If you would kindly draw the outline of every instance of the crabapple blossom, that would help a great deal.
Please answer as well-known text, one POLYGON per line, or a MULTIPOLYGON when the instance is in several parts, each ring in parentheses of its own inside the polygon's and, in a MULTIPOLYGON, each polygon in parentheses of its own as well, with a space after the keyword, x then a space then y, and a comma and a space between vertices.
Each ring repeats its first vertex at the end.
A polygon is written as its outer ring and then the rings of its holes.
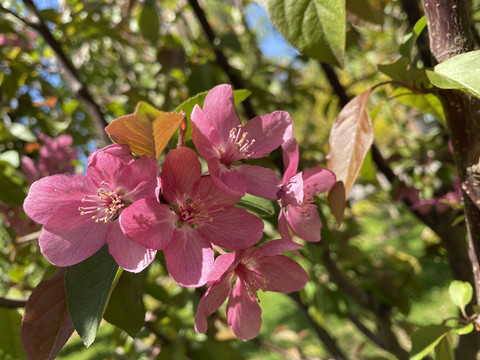
POLYGON ((120 222, 123 231, 133 240, 145 247, 164 251, 168 271, 178 285, 196 287, 204 285, 214 262, 214 255, 212 244, 231 250, 246 248, 258 242, 263 235, 263 224, 262 220, 244 210, 233 206, 240 200, 240 196, 210 175, 202 176, 201 164, 196 153, 188 148, 183 147, 170 151, 166 156, 160 179, 161 191, 164 199, 163 203, 151 198, 146 198, 138 201, 123 212, 120 222))
POLYGON ((210 173, 231 188, 243 195, 245 192, 268 199, 277 200, 277 193, 280 187, 280 182, 274 171, 268 168, 241 163, 240 160, 262 158, 284 143, 291 134, 286 130, 292 127, 292 120, 287 112, 277 111, 266 115, 253 118, 243 126, 236 112, 232 88, 228 85, 220 85, 213 88, 207 95, 202 110, 197 104, 191 113, 192 131, 192 138, 198 152, 207 162, 210 173))
POLYGON ((140 272, 154 259, 156 250, 148 249, 129 239, 121 231, 118 219, 126 207, 137 200, 146 197, 154 197, 157 180, 157 163, 155 159, 143 156, 136 161, 126 145, 112 145, 91 153, 88 160, 87 174, 68 175, 60 174, 45 177, 33 183, 24 204, 24 209, 28 216, 44 226, 39 242, 41 252, 53 264, 59 266, 69 266, 80 262, 92 255, 107 242, 109 251, 119 265, 126 270, 133 272, 140 272))
POLYGON ((298 165, 298 146, 293 139, 289 146, 288 152, 284 149, 284 161, 286 165, 286 170, 283 177, 283 183, 279 201, 282 207, 279 215, 278 222, 279 231, 283 239, 287 240, 291 240, 289 229, 298 237, 307 241, 313 242, 317 242, 321 239, 320 234, 322 223, 317 211, 317 207, 314 203, 314 196, 329 190, 336 184, 336 178, 334 173, 324 168, 318 167, 294 174, 296 173, 298 165))
POLYGON ((297 291, 303 288, 308 280, 308 275, 300 265, 289 257, 278 253, 291 250, 291 247, 285 247, 286 243, 280 240, 273 240, 258 247, 254 247, 220 255, 216 260, 213 268, 209 275, 207 284, 209 287, 199 302, 195 318, 195 330, 199 333, 205 333, 208 326, 206 318, 214 312, 229 298, 227 305, 227 320, 236 336, 245 341, 257 336, 261 326, 261 309, 258 303, 258 290, 286 293, 297 291))

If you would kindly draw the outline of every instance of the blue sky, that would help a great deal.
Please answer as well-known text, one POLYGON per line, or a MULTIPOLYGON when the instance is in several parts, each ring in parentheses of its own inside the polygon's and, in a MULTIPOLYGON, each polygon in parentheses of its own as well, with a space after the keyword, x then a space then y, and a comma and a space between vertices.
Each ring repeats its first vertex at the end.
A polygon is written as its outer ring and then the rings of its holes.
POLYGON ((245 6, 245 10, 247 26, 255 32, 260 49, 266 57, 291 62, 299 53, 296 49, 289 44, 280 33, 278 33, 269 19, 265 9, 257 3, 250 3, 245 6))

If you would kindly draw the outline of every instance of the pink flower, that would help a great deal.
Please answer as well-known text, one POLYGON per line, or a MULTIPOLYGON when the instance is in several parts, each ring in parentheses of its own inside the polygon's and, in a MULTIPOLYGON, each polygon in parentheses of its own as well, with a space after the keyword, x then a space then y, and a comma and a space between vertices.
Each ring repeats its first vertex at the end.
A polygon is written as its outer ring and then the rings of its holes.
POLYGON ((287 240, 291 240, 289 229, 298 237, 307 241, 314 242, 318 242, 321 238, 320 233, 322 225, 321 220, 318 214, 317 207, 314 203, 314 199, 315 195, 326 192, 332 188, 336 182, 335 174, 324 168, 318 167, 302 172, 296 173, 298 165, 298 146, 293 137, 288 144, 288 148, 284 146, 284 160, 286 169, 283 178, 283 183, 282 190, 280 194, 280 202, 282 209, 280 212, 278 222, 279 231, 283 239, 287 240))
POLYGON ((31 158, 26 156, 22 157, 22 169, 27 176, 30 183, 45 176, 63 173, 74 173, 74 166, 71 161, 77 159, 78 153, 72 146, 73 139, 70 135, 66 134, 61 135, 53 139, 41 133, 39 137, 44 143, 39 150, 39 158, 37 163, 31 158))
POLYGON ((236 336, 245 341, 257 336, 261 326, 261 309, 258 303, 258 290, 288 293, 301 290, 308 280, 308 275, 298 263, 286 256, 278 253, 291 249, 284 249, 281 240, 275 240, 266 243, 260 247, 252 247, 247 249, 221 255, 216 259, 214 267, 208 277, 208 289, 200 300, 195 317, 195 329, 197 333, 205 333, 208 326, 206 318, 218 309, 228 297, 227 310, 227 320, 236 336))
POLYGON ((201 165, 196 153, 188 148, 180 148, 167 153, 160 179, 162 194, 166 203, 160 203, 154 199, 142 199, 125 210, 120 220, 122 229, 131 239, 146 247, 164 251, 167 268, 171 276, 179 285, 197 287, 206 283, 207 275, 213 266, 214 258, 212 243, 224 248, 232 250, 249 247, 261 239, 263 232, 263 221, 242 209, 234 207, 240 198, 238 194, 232 192, 221 183, 210 176, 202 176, 201 165))
POLYGON ((201 156, 207 160, 210 173, 231 188, 243 195, 245 192, 268 199, 277 200, 277 193, 280 187, 280 183, 274 171, 265 167, 242 164, 240 160, 261 158, 281 145, 285 140, 287 129, 292 126, 292 120, 287 112, 279 111, 255 118, 242 125, 236 112, 232 89, 229 85, 219 85, 212 89, 206 97, 203 110, 197 105, 192 112, 192 138, 197 150, 201 156))
POLYGON ((143 156, 136 161, 126 145, 112 145, 103 149, 91 153, 88 160, 87 174, 67 175, 59 174, 46 177, 34 182, 24 203, 24 209, 28 216, 44 226, 39 242, 40 248, 45 257, 53 264, 59 266, 69 266, 80 262, 94 254, 107 242, 109 251, 119 265, 126 270, 136 272, 143 270, 154 258, 156 251, 144 247, 128 239, 122 232, 117 219, 128 205, 143 197, 154 197, 157 180, 157 163, 155 159, 143 156))

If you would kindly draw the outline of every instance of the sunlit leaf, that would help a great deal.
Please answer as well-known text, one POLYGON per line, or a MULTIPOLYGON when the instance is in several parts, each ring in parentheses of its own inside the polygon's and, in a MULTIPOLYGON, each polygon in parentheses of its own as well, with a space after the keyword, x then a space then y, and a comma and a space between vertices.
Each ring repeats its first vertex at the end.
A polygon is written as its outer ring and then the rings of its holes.
POLYGON ((118 266, 105 245, 94 255, 80 263, 72 266, 67 267, 65 278, 65 289, 67 297, 68 309, 76 330, 87 347, 92 344, 94 340, 114 284, 114 280, 118 269, 118 266))
POLYGON ((353 185, 368 151, 373 142, 374 137, 372 124, 366 108, 371 92, 371 88, 352 99, 342 110, 334 122, 331 129, 329 137, 329 148, 327 166, 330 170, 334 172, 338 181, 343 181, 345 188, 345 193, 347 196, 353 185))
POLYGON ((30 296, 26 305, 21 327, 21 337, 24 350, 30 360, 54 359, 63 347, 70 337, 74 330, 74 327, 68 311, 65 293, 64 281, 65 269, 60 269, 54 276, 39 283, 30 296))
POLYGON ((22 346, 20 337, 21 315, 14 309, 0 308, 0 359, 11 359, 18 360, 25 359, 25 355, 22 346))
POLYGON ((439 98, 435 95, 431 93, 417 93, 410 90, 404 87, 395 89, 393 95, 396 100, 407 105, 415 108, 425 113, 428 113, 434 116, 442 124, 446 123, 445 116, 441 102, 439 98))
POLYGON ((414 333, 411 339, 412 343, 412 347, 410 353, 410 360, 421 360, 425 356, 429 354, 442 339, 451 329, 450 327, 443 325, 430 325, 421 328, 414 333))
POLYGON ((185 116, 179 113, 170 113, 161 111, 144 102, 139 102, 133 114, 122 116, 116 119, 110 124, 105 129, 112 141, 119 144, 128 144, 132 152, 138 155, 145 155, 156 158, 160 155, 163 150, 185 116))
POLYGON ((449 294, 450 298, 455 305, 464 311, 466 305, 471 301, 473 294, 473 289, 470 283, 455 280, 450 283, 449 288, 449 294))
POLYGON ((427 71, 427 75, 431 82, 436 86, 443 89, 457 89, 465 91, 475 97, 480 98, 480 51, 473 51, 463 54, 457 55, 435 66, 433 71, 427 71))
POLYGON ((145 321, 145 310, 142 299, 143 291, 143 285, 146 275, 146 271, 136 274, 124 271, 120 277, 118 282, 113 291, 104 315, 104 319, 126 331, 130 336, 134 337, 141 329, 144 325, 145 321))
POLYGON ((345 0, 266 0, 266 5, 267 11, 273 24, 284 37, 303 54, 329 64, 343 66, 346 34, 346 23, 345 0))

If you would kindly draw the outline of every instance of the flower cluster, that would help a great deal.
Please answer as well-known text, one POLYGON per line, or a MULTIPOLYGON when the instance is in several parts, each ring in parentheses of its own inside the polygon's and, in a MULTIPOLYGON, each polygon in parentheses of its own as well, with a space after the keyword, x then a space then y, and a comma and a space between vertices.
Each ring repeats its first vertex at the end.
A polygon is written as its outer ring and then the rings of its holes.
POLYGON ((206 97, 203 108, 196 105, 191 115, 193 149, 181 145, 167 153, 159 174, 157 160, 146 156, 135 158, 127 145, 114 144, 94 152, 89 156, 86 174, 49 176, 34 182, 24 204, 25 213, 44 226, 39 242, 42 253, 52 263, 58 266, 73 265, 91 256, 105 244, 120 267, 132 272, 140 272, 154 259, 157 251, 163 250, 168 272, 178 285, 188 287, 208 286, 199 304, 195 321, 196 332, 207 331, 206 317, 213 313, 228 297, 227 320, 236 335, 244 341, 257 336, 261 323, 261 310, 258 304, 258 290, 288 293, 302 289, 309 278, 299 263, 280 253, 297 250, 301 245, 294 241, 291 233, 307 241, 320 241, 321 222, 314 203, 315 195, 329 190, 335 183, 335 175, 326 169, 318 168, 297 173, 299 157, 297 144, 293 136, 293 123, 288 113, 280 111, 257 117, 242 125, 236 112, 232 89, 226 84, 212 89, 206 97), (278 224, 281 239, 268 241, 255 247, 262 239, 264 223, 261 219, 236 205, 246 193, 278 202, 281 207, 278 224), (282 182, 274 170, 242 161, 262 158, 279 147, 283 149, 285 168, 282 182), (205 160, 209 170, 203 171, 199 155, 205 160))

